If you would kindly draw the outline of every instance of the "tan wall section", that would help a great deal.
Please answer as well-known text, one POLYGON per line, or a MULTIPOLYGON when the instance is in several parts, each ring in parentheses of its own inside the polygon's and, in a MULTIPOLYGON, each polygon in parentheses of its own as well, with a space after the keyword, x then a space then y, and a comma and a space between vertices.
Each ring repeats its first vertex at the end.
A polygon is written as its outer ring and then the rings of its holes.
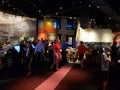
POLYGON ((57 34, 61 34, 61 44, 65 39, 66 41, 66 35, 70 36, 68 35, 72 36, 75 36, 75 30, 68 30, 66 29, 67 19, 61 19, 61 30, 57 30, 57 34))

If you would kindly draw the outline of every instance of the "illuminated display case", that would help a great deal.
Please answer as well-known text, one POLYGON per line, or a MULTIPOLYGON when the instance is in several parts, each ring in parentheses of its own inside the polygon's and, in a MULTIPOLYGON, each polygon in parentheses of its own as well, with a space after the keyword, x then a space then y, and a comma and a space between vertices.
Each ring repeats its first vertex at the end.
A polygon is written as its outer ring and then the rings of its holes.
POLYGON ((38 40, 42 39, 45 40, 45 39, 48 40, 54 40, 56 36, 56 28, 54 27, 57 27, 57 23, 55 21, 54 23, 52 19, 44 19, 42 20, 38 20, 38 40))

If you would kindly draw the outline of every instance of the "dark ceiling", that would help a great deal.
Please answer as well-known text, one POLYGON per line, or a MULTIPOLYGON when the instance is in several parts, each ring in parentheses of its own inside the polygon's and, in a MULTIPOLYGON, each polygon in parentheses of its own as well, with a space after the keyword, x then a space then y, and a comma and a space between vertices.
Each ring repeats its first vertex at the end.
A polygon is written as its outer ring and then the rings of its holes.
POLYGON ((0 10, 6 12, 11 13, 17 15, 26 16, 34 18, 42 17, 48 15, 54 16, 56 17, 58 16, 73 17, 81 18, 82 16, 86 15, 87 18, 96 24, 97 27, 110 28, 114 31, 120 31, 120 0, 1 0, 0 3, 0 10))

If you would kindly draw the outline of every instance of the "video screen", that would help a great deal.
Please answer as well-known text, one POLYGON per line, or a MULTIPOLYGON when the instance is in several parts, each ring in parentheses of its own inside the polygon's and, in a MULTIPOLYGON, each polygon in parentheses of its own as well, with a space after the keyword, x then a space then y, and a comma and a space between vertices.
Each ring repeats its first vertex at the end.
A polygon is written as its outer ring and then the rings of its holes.
POLYGON ((105 48, 102 48, 103 51, 105 51, 105 48))
POLYGON ((15 45, 14 47, 17 52, 19 53, 20 51, 20 46, 19 45, 15 45))
POLYGON ((68 19, 67 21, 67 25, 66 26, 67 30, 73 30, 73 20, 68 19))
POLYGON ((61 20, 59 19, 55 19, 53 22, 53 26, 56 30, 60 30, 61 28, 61 20))
POLYGON ((35 45, 32 44, 32 48, 35 48, 35 45))

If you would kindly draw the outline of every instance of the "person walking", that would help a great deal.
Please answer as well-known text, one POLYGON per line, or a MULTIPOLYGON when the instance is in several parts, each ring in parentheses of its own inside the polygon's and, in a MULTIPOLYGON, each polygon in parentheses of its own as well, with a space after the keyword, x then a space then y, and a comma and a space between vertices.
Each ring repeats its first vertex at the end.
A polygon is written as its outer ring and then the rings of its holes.
POLYGON ((83 62, 83 58, 86 51, 89 50, 86 46, 85 46, 83 41, 80 41, 80 45, 77 47, 77 51, 79 55, 79 61, 82 68, 84 67, 83 62))
POLYGON ((54 59, 54 60, 50 68, 53 69, 54 65, 56 65, 56 70, 60 69, 59 68, 59 63, 62 58, 61 51, 60 52, 61 47, 60 44, 60 40, 58 38, 56 41, 55 39, 55 44, 53 46, 54 59))
POLYGON ((37 58, 37 62, 38 64, 41 60, 41 59, 43 52, 43 44, 42 40, 39 40, 35 48, 34 53, 34 55, 35 53, 37 58))

